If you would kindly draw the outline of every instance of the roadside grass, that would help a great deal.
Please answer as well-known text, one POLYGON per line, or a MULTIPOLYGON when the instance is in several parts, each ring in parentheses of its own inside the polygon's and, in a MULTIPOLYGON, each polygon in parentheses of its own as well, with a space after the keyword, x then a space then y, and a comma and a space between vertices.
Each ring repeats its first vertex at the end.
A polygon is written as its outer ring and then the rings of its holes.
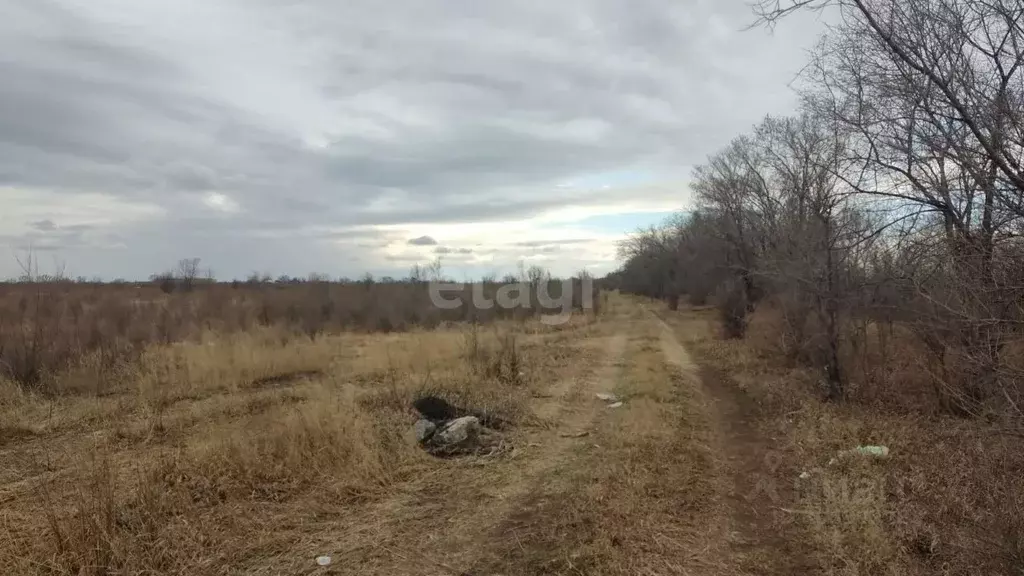
POLYGON ((904 344, 902 356, 892 359, 891 390, 866 402, 835 405, 822 402, 821 386, 812 370, 791 366, 778 351, 777 327, 770 316, 755 314, 746 340, 719 340, 712 311, 691 309, 664 313, 680 325, 689 326, 678 333, 689 335, 688 347, 704 361, 727 373, 753 402, 760 432, 770 438, 787 463, 777 470, 776 482, 797 486, 798 501, 791 503, 792 518, 804 525, 808 547, 821 561, 827 573, 839 575, 1024 574, 1024 459, 1019 438, 1000 432, 997 424, 944 416, 922 406, 913 368, 912 348, 904 344), (891 456, 885 460, 842 457, 839 453, 861 445, 888 445, 891 456), (900 374, 910 377, 906 396, 899 396, 900 374), (804 481, 794 476, 802 471, 811 475, 804 481))

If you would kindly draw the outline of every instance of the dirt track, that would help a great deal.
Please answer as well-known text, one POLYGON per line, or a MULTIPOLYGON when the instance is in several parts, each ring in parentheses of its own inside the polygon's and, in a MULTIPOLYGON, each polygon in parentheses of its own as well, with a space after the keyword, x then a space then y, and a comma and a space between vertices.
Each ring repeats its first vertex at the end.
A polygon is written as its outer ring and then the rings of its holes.
MULTIPOLYGON (((453 460, 431 477, 412 482, 388 498, 361 509, 315 546, 341 561, 323 572, 370 574, 468 574, 473 576, 527 574, 790 574, 814 571, 788 543, 787 489, 769 481, 764 468, 774 466, 768 439, 758 437, 750 424, 752 407, 724 374, 695 362, 684 345, 687 330, 702 330, 702 323, 675 322, 671 326, 636 303, 623 303, 580 345, 586 352, 574 376, 554 382, 532 402, 533 423, 512 434, 513 451, 502 458, 453 460), (613 392, 625 401, 623 406, 611 409, 594 395, 598 392, 613 392)), ((312 573, 297 563, 290 568, 296 573, 312 573)))
POLYGON ((726 372, 707 363, 696 367, 686 349, 678 341, 674 332, 698 329, 699 324, 680 322, 675 329, 658 317, 662 332, 662 349, 668 362, 685 370, 696 370, 703 389, 711 399, 710 412, 715 428, 716 450, 720 452, 728 479, 727 489, 723 493, 727 504, 728 550, 731 565, 754 574, 807 574, 816 568, 805 558, 795 536, 789 533, 795 525, 792 513, 784 504, 793 501, 792 486, 782 485, 774 479, 778 468, 785 465, 782 456, 772 448, 771 439, 759 435, 752 425, 756 408, 726 372))

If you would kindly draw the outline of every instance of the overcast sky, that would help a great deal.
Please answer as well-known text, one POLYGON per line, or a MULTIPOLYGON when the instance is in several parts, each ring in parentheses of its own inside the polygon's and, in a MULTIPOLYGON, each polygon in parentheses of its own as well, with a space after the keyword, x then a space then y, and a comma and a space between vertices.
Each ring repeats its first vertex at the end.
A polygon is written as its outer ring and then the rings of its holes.
POLYGON ((44 273, 61 261, 71 275, 144 278, 186 257, 198 257, 223 280, 262 270, 272 274, 404 275, 411 265, 440 255, 452 275, 510 270, 519 259, 565 274, 584 267, 601 274, 615 267, 615 241, 628 231, 689 205, 688 179, 691 167, 764 116, 795 109, 791 83, 820 27, 811 14, 785 21, 773 34, 761 29, 741 31, 753 18, 744 0, 523 0, 496 2, 446 0, 0 0, 0 277, 19 273, 15 255, 31 244, 44 273))

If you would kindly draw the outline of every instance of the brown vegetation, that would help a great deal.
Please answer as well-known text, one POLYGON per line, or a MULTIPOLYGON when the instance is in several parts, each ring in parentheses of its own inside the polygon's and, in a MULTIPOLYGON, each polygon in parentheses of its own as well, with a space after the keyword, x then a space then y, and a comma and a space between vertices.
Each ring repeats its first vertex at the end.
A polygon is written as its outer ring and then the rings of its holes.
POLYGON ((565 284, 535 270, 503 283, 454 284, 443 293, 448 301, 461 297, 461 307, 437 307, 423 278, 331 282, 321 278, 217 283, 203 277, 194 258, 147 283, 94 283, 39 276, 28 259, 25 278, 0 285, 0 561, 9 574, 249 573, 281 566, 278 553, 307 564, 302 523, 378 500, 392 487, 438 466, 409 439, 413 399, 428 393, 518 426, 538 422, 526 406, 543 378, 556 377, 579 352, 562 342, 591 323, 601 301, 579 277, 565 284), (517 284, 517 306, 473 306, 474 289, 490 299, 517 284), (572 312, 565 323, 542 322, 544 315, 572 312))
POLYGON ((379 499, 395 485, 442 466, 410 442, 411 401, 426 392, 495 415, 518 426, 535 421, 526 406, 545 378, 556 377, 578 353, 566 340, 588 329, 592 316, 576 315, 565 325, 547 326, 535 321, 500 321, 488 327, 460 324, 388 334, 347 333, 312 337, 281 325, 229 332, 205 331, 191 341, 146 346, 113 378, 109 371, 100 392, 82 367, 50 376, 46 395, 7 379, 0 382, 0 499, 4 504, 0 537, 0 562, 9 574, 253 573, 292 563, 311 564, 315 551, 305 549, 312 534, 303 524, 339 517, 379 499))
MULTIPOLYGON (((811 556, 822 574, 1018 574, 1024 566, 1021 553, 1024 482, 1019 472, 1024 466, 1024 456, 1017 437, 1008 436, 998 423, 984 423, 937 412, 924 390, 857 389, 860 402, 837 405, 819 401, 821 373, 789 362, 777 337, 783 321, 777 310, 762 308, 754 313, 745 340, 722 339, 712 309, 688 310, 668 318, 702 364, 714 367, 729 379, 729 384, 749 399, 759 435, 775 440, 764 454, 763 472, 770 473, 777 486, 796 488, 794 499, 775 503, 782 522, 796 523, 804 537, 799 547, 811 556), (865 458, 842 458, 839 453, 856 446, 880 444, 891 449, 889 458, 878 462, 865 458)), ((909 383, 928 379, 917 367, 929 363, 928 353, 907 332, 896 339, 892 372, 909 383)))
POLYGON ((462 306, 441 309, 432 302, 428 282, 417 280, 377 282, 369 279, 358 282, 298 281, 230 283, 197 282, 191 274, 179 282, 171 275, 146 283, 81 283, 52 278, 41 281, 30 275, 22 282, 0 283, 0 375, 31 389, 60 394, 62 386, 88 386, 100 395, 152 345, 199 340, 207 333, 222 334, 246 332, 269 327, 313 338, 347 331, 380 332, 402 331, 416 327, 429 328, 452 322, 489 323, 498 319, 525 319, 542 314, 557 314, 561 309, 562 290, 567 286, 573 293, 565 296, 573 311, 601 304, 598 294, 588 294, 579 278, 563 282, 542 277, 522 279, 524 304, 508 308, 497 306, 486 308, 472 306, 474 289, 493 301, 497 291, 521 281, 511 277, 508 283, 458 284, 442 293, 447 300, 461 299, 462 306), (554 303, 537 298, 539 282, 544 282, 554 303), (63 374, 70 371, 90 374, 71 384, 63 374), (167 279, 175 280, 177 288, 168 289, 167 279))

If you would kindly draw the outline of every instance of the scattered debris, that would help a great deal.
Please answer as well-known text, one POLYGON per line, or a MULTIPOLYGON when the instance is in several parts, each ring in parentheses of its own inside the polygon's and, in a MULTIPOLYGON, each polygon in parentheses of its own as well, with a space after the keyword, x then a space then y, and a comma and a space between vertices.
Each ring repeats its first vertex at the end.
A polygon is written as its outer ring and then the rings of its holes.
POLYGON ((827 464, 830 466, 837 464, 840 459, 846 456, 869 456, 880 460, 889 458, 889 448, 885 446, 866 445, 868 446, 858 446, 852 449, 841 451, 835 458, 831 458, 827 464))
POLYGON ((811 475, 809 472, 805 471, 799 475, 799 479, 804 480, 809 479, 811 475))
POLYGON ((325 556, 318 556, 316 559, 316 563, 320 566, 329 566, 333 559, 329 556, 323 555, 325 556))
POLYGON ((623 402, 615 395, 611 393, 600 392, 595 394, 597 398, 603 401, 608 402, 607 407, 610 408, 617 408, 622 406, 623 402))
POLYGON ((468 411, 457 408, 442 399, 429 395, 414 402, 413 406, 423 416, 415 423, 413 432, 417 442, 429 453, 438 456, 450 456, 476 454, 493 454, 501 448, 502 442, 499 434, 487 426, 487 422, 475 415, 464 415, 468 411), (458 417, 453 414, 464 414, 458 417))
POLYGON ((879 446, 869 445, 867 446, 860 446, 850 451, 862 455, 867 455, 882 459, 887 458, 889 454, 889 449, 885 446, 879 446))
POLYGON ((433 422, 424 418, 419 420, 418 420, 414 426, 414 431, 417 442, 423 443, 430 439, 436 431, 437 425, 433 422))
POLYGON ((589 436, 590 432, 588 431, 582 431, 573 433, 571 432, 561 433, 560 436, 564 438, 580 438, 584 437, 589 436))

